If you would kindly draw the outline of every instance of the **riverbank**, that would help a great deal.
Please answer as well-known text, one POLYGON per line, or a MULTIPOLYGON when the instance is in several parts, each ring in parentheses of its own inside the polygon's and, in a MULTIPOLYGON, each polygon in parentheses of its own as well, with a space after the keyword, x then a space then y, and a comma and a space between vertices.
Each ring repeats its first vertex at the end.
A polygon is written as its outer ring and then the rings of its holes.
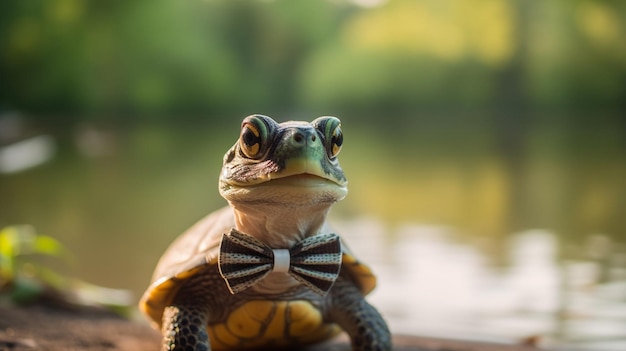
MULTIPOLYGON (((76 307, 53 307, 36 305, 27 307, 0 307, 0 351, 31 351, 35 350, 58 351, 116 351, 159 350, 160 334, 145 323, 128 320, 103 309, 76 307)), ((508 345, 405 336, 394 336, 394 351, 535 351, 539 350, 529 345, 508 345)), ((310 351, 350 351, 348 338, 340 337, 332 342, 308 349, 310 351)))

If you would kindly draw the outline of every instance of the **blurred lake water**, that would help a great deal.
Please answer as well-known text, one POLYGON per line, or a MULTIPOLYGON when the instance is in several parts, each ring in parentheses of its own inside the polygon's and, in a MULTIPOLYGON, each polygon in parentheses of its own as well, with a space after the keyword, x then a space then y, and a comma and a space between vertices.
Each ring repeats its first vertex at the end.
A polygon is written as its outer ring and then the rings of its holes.
MULTIPOLYGON (((369 299, 383 312, 395 333, 481 339, 510 342, 537 336, 545 346, 566 350, 626 350, 626 145, 620 125, 530 128, 511 145, 490 128, 442 125, 370 128, 356 120, 344 121, 345 145, 339 158, 350 182, 350 195, 331 212, 334 223, 358 257, 371 265, 379 277, 379 286, 369 299)), ((67 271, 95 284, 131 290, 138 298, 147 285, 157 259, 175 237, 206 214, 226 204, 217 193, 217 180, 224 152, 237 140, 239 118, 230 125, 138 125, 126 127, 83 125, 73 129, 46 133, 45 164, 20 171, 0 172, 0 226, 27 223, 65 243, 81 262, 67 271)))

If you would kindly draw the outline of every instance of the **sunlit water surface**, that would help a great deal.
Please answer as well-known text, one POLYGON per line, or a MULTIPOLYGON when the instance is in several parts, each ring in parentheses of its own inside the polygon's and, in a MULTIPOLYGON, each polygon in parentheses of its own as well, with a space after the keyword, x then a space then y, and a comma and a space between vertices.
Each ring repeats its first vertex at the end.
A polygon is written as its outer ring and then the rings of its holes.
MULTIPOLYGON (((624 350, 626 343, 626 269, 615 267, 609 269, 612 280, 600 284, 604 269, 598 261, 559 261, 557 239, 553 233, 543 230, 530 230, 513 234, 506 255, 510 255, 510 263, 505 267, 494 267, 477 248, 481 244, 459 243, 454 228, 406 224, 390 229, 380 221, 369 219, 342 222, 338 225, 352 249, 367 260, 379 277, 379 285, 371 297, 371 302, 380 308, 395 332, 400 333, 506 342, 519 342, 538 336, 541 346, 565 350, 624 350), (394 232, 394 240, 388 240, 390 230, 394 232)), ((590 248, 602 250, 607 238, 599 236, 594 238, 590 248)), ((624 260, 622 254, 612 259, 624 260)))

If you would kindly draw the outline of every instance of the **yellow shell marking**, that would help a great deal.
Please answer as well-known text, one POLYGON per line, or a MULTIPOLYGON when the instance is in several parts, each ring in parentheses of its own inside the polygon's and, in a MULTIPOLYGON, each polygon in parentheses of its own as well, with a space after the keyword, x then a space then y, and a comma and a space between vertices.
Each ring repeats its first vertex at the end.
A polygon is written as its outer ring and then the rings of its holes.
POLYGON ((231 313, 226 323, 228 330, 235 336, 241 339, 246 339, 253 338, 261 334, 262 329, 266 325, 271 316, 273 304, 265 301, 252 301, 245 304, 231 313))
POLYGON ((235 336, 231 333, 229 331, 226 324, 219 324, 208 327, 208 331, 209 337, 211 344, 212 350, 225 350, 232 349, 234 346, 239 344, 240 339, 235 336))
POLYGON ((310 304, 305 301, 294 301, 289 306, 288 313, 287 315, 291 324, 290 325, 290 335, 296 337, 301 337, 307 335, 313 329, 322 324, 321 314, 316 309, 310 308, 310 304))
POLYGON ((353 277, 353 279, 357 284, 364 295, 372 291, 376 285, 376 278, 373 274, 369 269, 369 268, 361 264, 354 256, 350 255, 342 254, 342 269, 346 269, 353 277))
POLYGON ((289 301, 274 301, 256 300, 248 302, 234 310, 229 316, 226 322, 208 326, 208 331, 213 349, 218 350, 225 350, 241 348, 246 348, 280 346, 311 343, 327 339, 339 333, 340 329, 337 325, 324 323, 320 312, 307 301, 303 300, 289 301))

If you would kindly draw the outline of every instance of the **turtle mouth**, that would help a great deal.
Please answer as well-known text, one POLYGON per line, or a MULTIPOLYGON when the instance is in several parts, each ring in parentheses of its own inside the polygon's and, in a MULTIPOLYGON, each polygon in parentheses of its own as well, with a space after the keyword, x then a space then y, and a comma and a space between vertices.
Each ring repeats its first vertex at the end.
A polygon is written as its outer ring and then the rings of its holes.
POLYGON ((238 189, 285 186, 294 187, 317 189, 324 186, 328 190, 334 188, 339 191, 344 191, 347 187, 347 182, 340 169, 329 167, 325 167, 320 163, 310 159, 305 158, 291 159, 282 164, 273 161, 269 161, 236 167, 224 167, 220 179, 223 188, 238 189))
POLYGON ((346 189, 348 185, 344 182, 340 182, 331 178, 318 175, 313 173, 303 172, 304 173, 288 174, 268 174, 247 182, 235 182, 222 180, 222 184, 227 188, 235 189, 236 188, 242 189, 249 188, 249 189, 265 187, 285 187, 316 188, 331 188, 346 189))
POLYGON ((273 177, 266 176, 253 183, 241 184, 233 184, 222 181, 220 187, 220 194, 229 201, 250 203, 271 204, 294 206, 318 204, 326 203, 331 204, 344 198, 347 193, 347 184, 342 184, 327 177, 323 177, 315 174, 305 172, 294 174, 273 174, 273 177))
POLYGON ((259 184, 260 185, 278 186, 282 185, 293 186, 301 186, 308 187, 327 186, 332 185, 339 186, 343 186, 336 182, 325 177, 321 177, 321 176, 310 173, 300 173, 296 174, 273 178, 268 179, 266 182, 259 184))

